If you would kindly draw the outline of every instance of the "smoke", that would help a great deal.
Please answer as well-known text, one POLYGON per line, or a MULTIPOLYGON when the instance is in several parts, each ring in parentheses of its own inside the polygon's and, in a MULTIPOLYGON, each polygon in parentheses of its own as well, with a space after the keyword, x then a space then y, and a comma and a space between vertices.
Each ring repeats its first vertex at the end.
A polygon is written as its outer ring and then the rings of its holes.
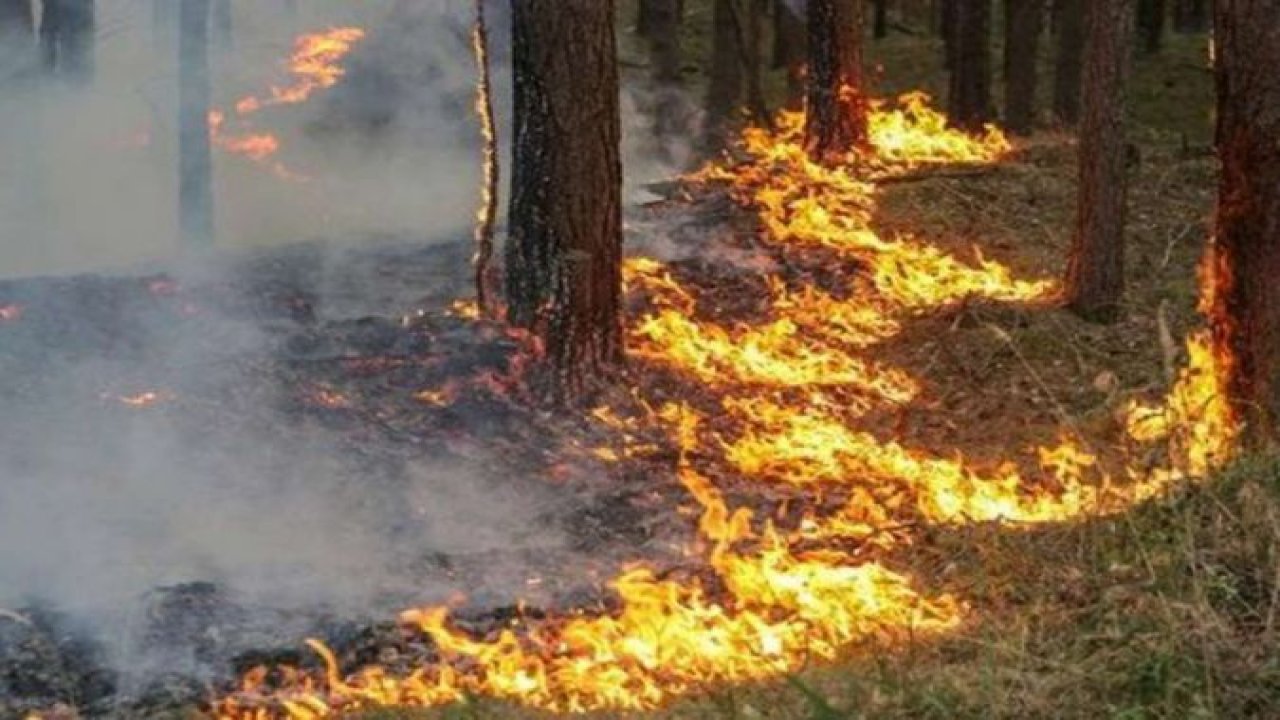
MULTIPOLYGON (((434 554, 564 550, 564 498, 486 469, 486 457, 354 446, 344 434, 291 413, 275 360, 284 339, 246 314, 206 306, 184 320, 92 281, 0 283, 0 302, 25 305, 23 319, 0 329, 0 610, 40 600, 89 620, 125 666, 141 666, 134 615, 156 587, 210 581, 249 607, 380 617, 415 602, 439 601, 456 589, 428 567, 434 554), (123 400, 147 391, 159 394, 153 407, 134 408, 123 400)), ((312 240, 335 249, 320 252, 313 284, 320 322, 408 312, 417 294, 347 262, 338 249, 394 242, 415 246, 466 243, 478 200, 480 146, 472 105, 476 74, 469 49, 470 0, 423 3, 415 0, 306 0, 294 16, 283 1, 235 0, 232 46, 212 53, 215 110, 288 80, 283 64, 297 35, 343 25, 363 26, 369 34, 349 58, 345 81, 300 106, 269 108, 253 116, 254 130, 274 133, 283 145, 277 159, 293 177, 282 177, 271 165, 215 150, 215 227, 219 251, 240 251, 312 240), (366 299, 351 306, 328 294, 355 286, 366 299)), ((233 264, 185 253, 177 237, 176 60, 172 46, 155 32, 152 0, 98 0, 97 77, 90 88, 8 79, 0 92, 0 278, 181 269, 181 283, 196 293, 238 283, 233 264)), ((651 100, 641 80, 624 92, 625 162, 631 191, 688 161, 683 139, 655 141, 643 110, 651 100)), ((491 14, 499 129, 509 132, 510 90, 505 3, 495 2, 491 14)), ((528 569, 494 561, 478 591, 512 599, 524 588, 528 569)))

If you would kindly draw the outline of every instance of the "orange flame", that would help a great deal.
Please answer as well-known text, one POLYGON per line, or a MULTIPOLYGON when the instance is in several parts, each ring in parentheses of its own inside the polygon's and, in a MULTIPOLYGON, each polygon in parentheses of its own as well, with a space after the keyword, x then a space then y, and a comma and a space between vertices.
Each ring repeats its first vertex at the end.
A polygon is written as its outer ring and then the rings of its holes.
MULTIPOLYGON (((315 92, 335 86, 347 74, 341 62, 365 36, 365 30, 353 27, 341 27, 299 37, 295 42, 291 58, 285 63, 293 82, 282 87, 272 86, 267 97, 246 96, 234 104, 235 121, 240 129, 233 133, 226 131, 227 117, 225 111, 215 110, 209 114, 211 140, 215 146, 229 153, 246 157, 258 163, 265 163, 279 153, 282 143, 274 134, 251 131, 248 117, 267 107, 305 103, 315 92)), ((305 176, 293 172, 278 161, 271 166, 278 176, 292 180, 306 180, 305 176)))
MULTIPOLYGON (((601 406, 590 418, 629 442, 638 427, 658 424, 680 449, 679 478, 700 509, 698 551, 718 581, 664 578, 644 564, 631 567, 610 583, 621 604, 617 613, 517 620, 494 637, 479 639, 456 628, 444 606, 411 610, 401 620, 433 637, 442 661, 400 677, 377 665, 344 676, 332 650, 312 641, 327 670, 322 676, 290 671, 278 691, 262 691, 262 672, 250 673, 242 690, 214 706, 221 720, 324 717, 374 706, 437 706, 479 694, 556 712, 652 708, 674 697, 718 683, 774 678, 814 659, 832 658, 853 643, 950 632, 963 622, 967 607, 952 595, 925 591, 915 580, 879 562, 853 557, 828 539, 854 537, 888 550, 910 542, 895 527, 996 522, 1031 525, 1120 512, 1168 491, 1175 481, 1207 472, 1229 457, 1235 422, 1222 405, 1223 357, 1201 338, 1191 339, 1191 364, 1163 409, 1150 407, 1144 417, 1165 423, 1156 429, 1133 420, 1148 439, 1183 433, 1184 467, 1147 470, 1134 460, 1115 477, 1081 441, 1069 437, 1052 446, 1028 449, 1028 462, 981 470, 962 457, 940 458, 878 436, 871 414, 911 402, 924 390, 924 379, 867 356, 870 349, 897 336, 912 315, 973 297, 1027 303, 1047 301, 1057 293, 1052 281, 1017 279, 1009 268, 979 257, 971 264, 912 237, 881 238, 871 224, 876 188, 851 167, 824 168, 809 161, 800 138, 798 116, 784 116, 777 136, 750 130, 743 140, 752 160, 735 167, 708 167, 698 177, 730 183, 737 198, 758 211, 767 233, 767 252, 822 252, 853 260, 848 298, 771 278, 766 319, 730 327, 700 317, 698 297, 658 261, 636 257, 624 266, 625 285, 653 308, 630 325, 630 355, 678 374, 718 401, 718 407, 700 409, 637 395, 650 416, 635 418, 601 406), (790 532, 728 505, 721 480, 791 487, 808 499, 837 488, 848 501, 836 514, 812 511, 790 532)), ((1009 148, 994 129, 977 138, 956 132, 917 94, 900 98, 900 110, 876 103, 870 123, 873 153, 856 166, 891 175, 929 163, 995 163, 1009 148)), ((630 456, 606 447, 590 451, 611 463, 630 456)))

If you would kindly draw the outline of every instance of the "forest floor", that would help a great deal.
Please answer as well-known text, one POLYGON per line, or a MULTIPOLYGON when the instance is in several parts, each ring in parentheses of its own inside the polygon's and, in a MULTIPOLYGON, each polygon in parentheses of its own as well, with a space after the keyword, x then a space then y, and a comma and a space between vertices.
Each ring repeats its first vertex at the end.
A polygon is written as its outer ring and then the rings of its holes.
MULTIPOLYGON (((919 562, 967 579, 970 620, 958 633, 897 648, 853 651, 841 662, 817 665, 788 678, 756 685, 706 688, 706 694, 649 714, 597 714, 590 717, 827 719, 834 718, 1280 718, 1280 465, 1257 459, 1240 463, 1214 481, 1119 516, 1016 532, 996 525, 930 538, 919 562)), ((1055 308, 960 308, 922 320, 905 341, 888 350, 899 363, 926 370, 937 400, 928 413, 944 430, 917 439, 941 454, 958 449, 977 459, 1042 442, 1067 424, 1094 438, 1114 437, 1117 411, 1130 397, 1158 394, 1168 381, 1159 329, 1161 308, 1176 339, 1197 327, 1195 269, 1204 245, 1215 189, 1215 166, 1210 152, 1212 81, 1204 66, 1204 38, 1173 37, 1161 55, 1139 58, 1133 94, 1133 138, 1141 157, 1133 166, 1128 265, 1130 287, 1122 320, 1110 326, 1089 325, 1055 308)), ((965 259, 977 252, 1011 266, 1018 277, 1057 277, 1070 239, 1075 189, 1074 145, 1070 135, 1046 131, 1020 143, 1014 156, 983 175, 892 184, 882 189, 876 224, 878 231, 908 231, 965 259)), ((921 87, 939 96, 938 49, 929 41, 897 34, 870 49, 883 95, 921 87)), ((434 711, 379 711, 360 715, 361 720, 416 718, 531 718, 545 715, 479 699, 465 706, 434 711)), ((691 3, 690 43, 696 58, 709 3, 691 3)))

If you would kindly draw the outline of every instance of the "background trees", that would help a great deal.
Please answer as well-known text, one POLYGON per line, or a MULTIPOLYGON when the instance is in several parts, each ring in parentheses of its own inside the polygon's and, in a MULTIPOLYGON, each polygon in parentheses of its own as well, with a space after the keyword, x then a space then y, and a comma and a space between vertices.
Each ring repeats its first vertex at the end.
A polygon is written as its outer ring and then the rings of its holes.
POLYGON ((622 359, 621 316, 621 189, 619 93, 612 0, 517 0, 512 3, 514 99, 514 136, 512 192, 509 215, 510 233, 505 251, 507 302, 511 323, 534 331, 542 338, 554 377, 550 388, 556 396, 569 397, 589 384, 591 378, 622 359))
POLYGON ((1040 0, 1005 0, 1005 41, 1004 66, 1006 87, 1004 125, 1011 131, 1020 135, 1029 134, 1034 126, 1038 85, 1039 42, 1043 27, 1044 4, 1040 0))
POLYGON ((93 74, 96 24, 95 0, 44 0, 40 26, 40 42, 44 66, 51 73, 79 82, 88 82, 93 74))
POLYGON ((212 245, 214 235, 212 169, 209 122, 208 118, 211 90, 208 55, 210 16, 210 0, 180 0, 179 15, 179 90, 178 113, 179 148, 179 219, 181 235, 189 246, 204 247, 212 245))
POLYGON ((1065 297, 1068 306, 1085 317, 1102 321, 1117 316, 1124 287, 1124 243, 1126 200, 1125 82, 1128 68, 1134 12, 1131 0, 1088 0, 1086 59, 1082 92, 1083 113, 1080 129, 1077 217, 1065 284, 1065 297))
POLYGON ((990 0, 950 0, 953 5, 951 21, 954 35, 950 51, 950 86, 948 112, 951 121, 958 126, 976 130, 991 119, 990 0))

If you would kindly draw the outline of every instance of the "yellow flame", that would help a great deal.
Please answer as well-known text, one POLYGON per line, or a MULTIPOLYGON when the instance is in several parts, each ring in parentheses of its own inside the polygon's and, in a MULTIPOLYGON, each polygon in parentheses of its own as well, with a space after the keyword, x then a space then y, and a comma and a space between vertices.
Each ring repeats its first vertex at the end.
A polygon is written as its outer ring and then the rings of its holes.
MULTIPOLYGON (((979 257, 968 263, 914 238, 880 238, 871 224, 877 194, 864 173, 896 173, 932 163, 995 163, 1010 149, 996 130, 974 138, 952 130, 919 93, 874 106, 871 122, 872 155, 852 157, 849 167, 824 168, 811 162, 802 148, 799 116, 783 116, 777 136, 750 130, 744 139, 748 163, 704 169, 699 178, 730 183, 737 198, 757 211, 767 232, 766 253, 833 253, 849 268, 843 293, 770 277, 762 320, 727 326, 705 318, 697 295, 656 259, 634 258, 623 268, 627 291, 652 308, 632 323, 629 338, 632 357, 676 373, 717 403, 712 408, 661 402, 635 390, 647 417, 629 416, 605 405, 590 411, 591 421, 618 434, 627 448, 640 428, 658 425, 679 448, 678 477, 699 508, 698 547, 715 582, 694 574, 665 577, 643 564, 631 567, 610 583, 620 602, 617 612, 516 620, 496 636, 480 640, 454 626, 446 607, 411 610, 401 620, 434 638, 441 661, 399 677, 376 665, 346 676, 329 648, 312 642, 328 671, 320 675, 285 669, 279 689, 264 691, 265 670, 248 674, 242 688, 214 707, 222 720, 323 717, 372 706, 437 706, 479 694, 553 711, 648 708, 713 684, 775 677, 815 659, 832 658, 853 643, 944 633, 962 624, 965 604, 879 562, 851 557, 834 538, 858 538, 862 547, 897 548, 911 541, 900 528, 921 524, 1060 522, 1124 510, 1167 491, 1175 481, 1216 468, 1230 456, 1237 424, 1222 399, 1228 364, 1203 335, 1190 339, 1190 364, 1162 407, 1135 407, 1126 422, 1136 440, 1179 436, 1180 467, 1147 470, 1134 461, 1111 473, 1083 443, 1067 436, 1056 445, 1025 449, 1023 460, 980 469, 962 457, 935 457, 883 436, 871 417, 917 398, 924 380, 867 355, 896 336, 911 315, 972 297, 1025 303, 1049 300, 1057 290, 1049 280, 1020 280, 1006 267, 979 257), (845 503, 837 512, 808 510, 794 530, 785 530, 727 502, 723 482, 782 485, 811 500, 838 489, 845 503)), ((630 453, 595 447, 594 456, 621 463, 630 453)), ((1222 280, 1206 271, 1206 294, 1222 280)))
MULTIPOLYGON (((258 163, 265 163, 279 153, 282 144, 275 134, 251 131, 248 117, 267 107, 299 104, 307 101, 315 92, 335 86, 347 73, 341 62, 365 36, 365 30, 353 27, 340 27, 298 37, 286 66, 293 82, 282 87, 271 87, 268 97, 247 96, 236 102, 233 108, 238 129, 234 132, 229 131, 227 113, 219 109, 209 112, 211 143, 229 153, 246 157, 258 163)), ((276 162, 272 167, 277 176, 293 180, 307 179, 276 162)))

